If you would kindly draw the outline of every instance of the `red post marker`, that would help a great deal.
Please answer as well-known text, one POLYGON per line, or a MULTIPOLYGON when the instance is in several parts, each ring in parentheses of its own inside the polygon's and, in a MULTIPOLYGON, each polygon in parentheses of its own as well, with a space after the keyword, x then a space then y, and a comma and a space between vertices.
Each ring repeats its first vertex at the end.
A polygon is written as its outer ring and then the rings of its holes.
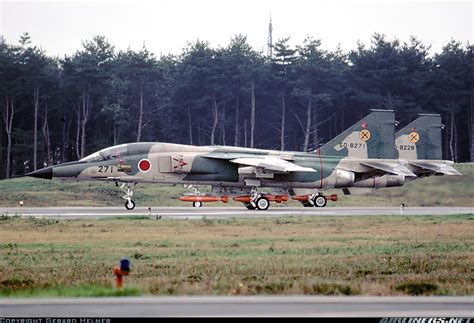
POLYGON ((130 264, 128 259, 121 259, 120 264, 120 266, 114 266, 113 268, 113 272, 116 277, 115 280, 115 285, 117 289, 122 289, 123 287, 123 276, 127 276, 128 275, 130 271, 130 267, 129 266, 130 264))

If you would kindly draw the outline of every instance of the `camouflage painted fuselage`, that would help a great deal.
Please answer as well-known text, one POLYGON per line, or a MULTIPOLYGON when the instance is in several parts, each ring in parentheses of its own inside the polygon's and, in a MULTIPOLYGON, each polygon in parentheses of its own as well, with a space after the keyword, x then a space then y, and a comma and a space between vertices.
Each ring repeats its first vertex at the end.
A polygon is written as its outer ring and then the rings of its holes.
POLYGON ((232 193, 232 188, 268 187, 275 188, 295 194, 294 190, 301 189, 316 191, 331 188, 364 187, 374 188, 403 185, 406 176, 416 176, 404 164, 403 160, 396 159, 396 152, 394 142, 394 112, 389 110, 373 110, 370 114, 337 136, 315 152, 301 152, 266 150, 223 146, 196 146, 176 144, 147 142, 124 144, 104 149, 76 162, 58 165, 31 173, 30 176, 74 180, 90 180, 111 181, 125 183, 139 183, 144 182, 170 184, 211 185, 216 193, 232 193))
MULTIPOLYGON (((257 166, 252 169, 246 169, 247 173, 239 172, 240 165, 229 162, 230 159, 242 157, 268 156, 272 155, 292 160, 295 164, 320 170, 323 164, 322 159, 314 154, 282 152, 273 152, 265 150, 239 148, 233 147, 203 147, 164 143, 133 143, 117 146, 117 150, 112 147, 101 152, 99 157, 68 164, 54 166, 53 171, 53 178, 80 180, 101 180, 125 182, 152 182, 170 184, 189 184, 210 185, 245 186, 245 179, 259 178, 264 186, 291 186, 291 183, 303 183, 312 186, 321 186, 321 180, 330 175, 327 170, 324 176, 324 171, 288 174, 271 172, 263 173, 257 173, 257 166), (149 169, 139 169, 139 162, 143 160, 147 160, 151 163, 149 169)), ((335 166, 340 158, 331 158, 326 160, 326 167, 335 166)))
MULTIPOLYGON (((133 143, 111 147, 85 158, 81 161, 54 166, 52 177, 56 179, 79 180, 93 180, 138 183, 146 182, 151 183, 204 185, 239 187, 255 186, 280 188, 286 190, 294 188, 322 189, 353 186, 355 182, 373 177, 375 171, 371 167, 363 165, 364 159, 352 158, 344 158, 337 156, 319 156, 314 152, 310 153, 283 151, 277 151, 231 147, 205 146, 201 147, 196 146, 162 143, 144 143, 133 143), (315 171, 282 172, 268 170, 264 167, 243 165, 232 162, 233 159, 246 158, 259 158, 276 157, 302 167, 313 169, 315 171)), ((377 183, 372 180, 368 187, 377 187, 377 183)))

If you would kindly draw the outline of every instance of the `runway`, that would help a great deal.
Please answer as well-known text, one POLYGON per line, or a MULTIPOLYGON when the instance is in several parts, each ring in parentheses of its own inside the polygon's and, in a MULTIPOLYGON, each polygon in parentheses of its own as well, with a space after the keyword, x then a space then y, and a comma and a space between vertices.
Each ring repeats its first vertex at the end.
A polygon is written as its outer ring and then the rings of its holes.
POLYGON ((440 215, 463 214, 474 213, 474 207, 406 207, 402 209, 398 207, 336 207, 316 208, 290 207, 280 206, 271 208, 265 211, 255 210, 248 210, 243 207, 206 207, 197 208, 191 207, 152 207, 150 212, 147 207, 138 207, 130 212, 123 207, 20 207, 10 208, 0 207, 0 215, 9 216, 32 217, 40 217, 52 219, 98 219, 131 216, 148 216, 156 219, 160 218, 183 219, 200 219, 204 217, 211 219, 246 218, 279 217, 286 216, 352 216, 379 215, 383 216, 396 215, 412 216, 417 215, 440 215))
POLYGON ((378 317, 474 317, 474 297, 349 297, 277 296, 217 297, 219 296, 202 297, 198 296, 184 297, 137 297, 115 298, 78 298, 34 299, 1 299, 0 304, 0 317, 135 317, 174 317, 199 316, 214 317, 218 316, 249 317, 378 317))

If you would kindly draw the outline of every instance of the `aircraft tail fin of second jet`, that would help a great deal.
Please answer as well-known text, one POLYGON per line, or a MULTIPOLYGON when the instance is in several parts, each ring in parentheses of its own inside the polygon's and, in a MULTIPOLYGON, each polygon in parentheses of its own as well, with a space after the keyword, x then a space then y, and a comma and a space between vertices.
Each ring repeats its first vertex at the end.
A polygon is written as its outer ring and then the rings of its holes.
POLYGON ((413 170, 418 176, 422 176, 432 174, 455 175, 463 175, 453 167, 453 161, 442 160, 442 130, 444 126, 441 121, 441 116, 438 114, 419 114, 418 118, 410 123, 395 134, 395 144, 398 154, 398 158, 407 160, 413 170))
POLYGON ((418 118, 413 121, 400 130, 395 135, 395 143, 398 154, 398 158, 402 159, 413 160, 419 159, 440 160, 442 159, 442 136, 441 131, 443 127, 441 120, 441 116, 438 114, 419 114, 418 118))

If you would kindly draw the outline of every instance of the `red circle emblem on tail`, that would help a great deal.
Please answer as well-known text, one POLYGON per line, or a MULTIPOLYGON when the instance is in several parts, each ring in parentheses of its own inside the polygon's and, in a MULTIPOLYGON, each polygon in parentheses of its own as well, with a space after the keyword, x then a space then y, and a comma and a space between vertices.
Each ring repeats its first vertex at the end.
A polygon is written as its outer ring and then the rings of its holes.
POLYGON ((139 170, 143 172, 148 172, 151 168, 151 162, 147 159, 143 159, 139 161, 138 166, 139 170))

